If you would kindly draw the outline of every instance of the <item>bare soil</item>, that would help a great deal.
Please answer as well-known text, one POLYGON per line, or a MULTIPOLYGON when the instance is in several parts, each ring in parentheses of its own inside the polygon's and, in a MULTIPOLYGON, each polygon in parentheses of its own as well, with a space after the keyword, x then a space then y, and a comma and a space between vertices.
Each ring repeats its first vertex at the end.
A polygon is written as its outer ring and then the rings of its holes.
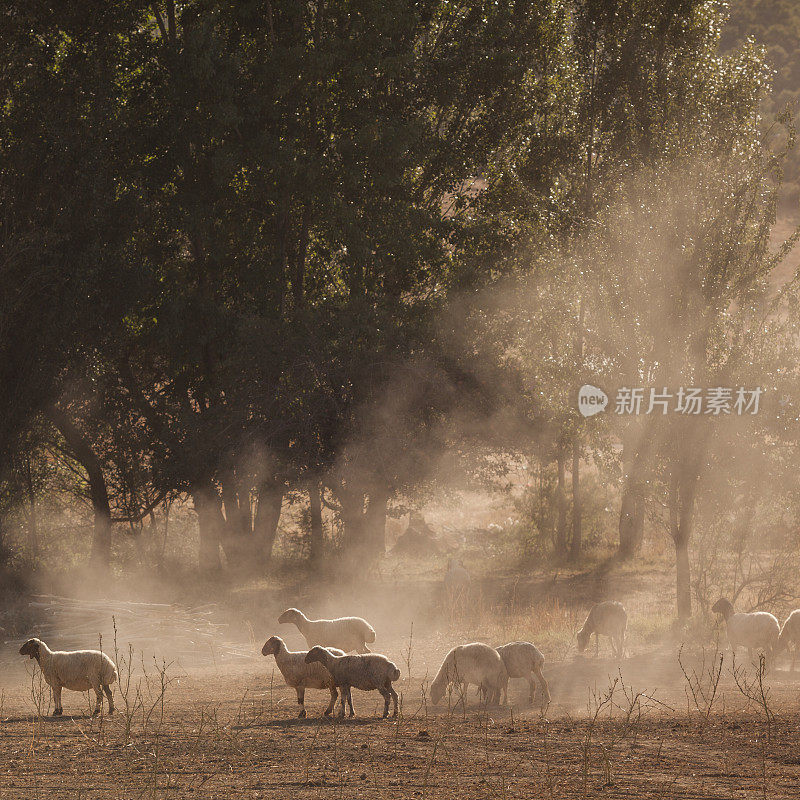
MULTIPOLYGON (((768 673, 766 706, 744 696, 726 662, 714 693, 714 654, 682 655, 683 669, 674 650, 667 647, 617 662, 581 656, 546 667, 554 702, 544 715, 527 704, 527 684, 512 681, 508 707, 481 708, 471 691, 465 711, 452 700, 435 708, 424 698, 425 678, 412 666, 413 678, 399 681, 403 709, 398 720, 381 720, 382 699, 375 693, 354 692, 356 720, 321 719, 327 696, 318 690, 307 692, 308 719, 298 719, 294 692, 285 687, 271 657, 244 664, 185 668, 174 664, 162 675, 154 662, 136 668, 128 692, 129 713, 119 686, 115 686, 117 714, 92 719, 88 696, 64 692, 65 718, 52 718, 47 687, 41 688, 26 661, 4 661, 0 718, 0 800, 15 798, 344 798, 800 798, 800 709, 796 700, 800 676, 784 666, 768 673), (697 680, 694 695, 684 674, 697 680), (703 694, 714 699, 709 713, 703 694)), ((746 689, 758 688, 753 666, 737 676, 746 689)), ((425 663, 438 661, 440 653, 426 653, 425 663)))

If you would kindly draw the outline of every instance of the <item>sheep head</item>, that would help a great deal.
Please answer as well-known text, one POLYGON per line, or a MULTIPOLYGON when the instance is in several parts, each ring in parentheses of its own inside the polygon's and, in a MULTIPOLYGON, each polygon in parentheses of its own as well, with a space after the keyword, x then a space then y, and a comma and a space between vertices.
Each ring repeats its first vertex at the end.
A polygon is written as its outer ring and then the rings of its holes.
POLYGON ((278 618, 278 622, 281 624, 292 623, 296 623, 300 619, 305 618, 302 612, 295 608, 289 608, 282 613, 278 618))
POLYGON ((726 621, 734 612, 734 608, 731 602, 725 598, 720 598, 712 607, 712 612, 721 614, 726 621))
POLYGON ((578 651, 583 652, 586 648, 592 635, 583 628, 576 633, 578 651))
POLYGON ((261 651, 263 656, 276 655, 280 650, 283 644, 283 640, 277 636, 271 636, 263 646, 261 651))
POLYGON ((445 686, 434 681, 430 686, 430 697, 431 701, 434 705, 438 705, 444 695, 445 686))
POLYGON ((316 646, 310 649, 304 659, 305 663, 311 663, 318 662, 324 665, 327 664, 328 660, 331 656, 331 652, 320 646, 316 646))
POLYGON ((35 638, 33 638, 26 641, 19 650, 20 655, 28 655, 30 659, 35 659, 39 662, 41 641, 35 638))

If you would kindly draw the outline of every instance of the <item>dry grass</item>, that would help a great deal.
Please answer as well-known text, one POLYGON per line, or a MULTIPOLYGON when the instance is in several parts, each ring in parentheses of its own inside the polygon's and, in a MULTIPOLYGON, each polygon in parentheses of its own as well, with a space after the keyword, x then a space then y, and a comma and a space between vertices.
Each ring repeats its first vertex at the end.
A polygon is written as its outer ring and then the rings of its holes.
POLYGON ((435 570, 430 579, 394 575, 359 592, 336 586, 336 596, 303 598, 315 613, 346 607, 369 617, 380 634, 376 646, 402 668, 400 719, 381 721, 382 701, 377 693, 353 692, 358 718, 342 722, 319 717, 327 702, 326 692, 307 691, 308 719, 298 719, 294 692, 285 687, 272 659, 257 655, 266 635, 281 632, 293 648, 303 646, 295 632, 278 630, 275 618, 280 608, 248 594, 234 610, 241 632, 237 647, 253 654, 252 661, 226 662, 223 652, 200 651, 192 658, 170 658, 168 644, 155 658, 138 643, 115 642, 111 623, 103 644, 119 664, 120 682, 114 687, 117 714, 92 719, 90 698, 65 692, 66 717, 53 719, 50 693, 31 663, 11 654, 4 660, 0 699, 0 800, 15 798, 304 798, 531 798, 795 798, 800 779, 796 732, 800 724, 799 675, 788 672, 785 660, 765 675, 757 665, 720 657, 719 628, 700 622, 690 629, 675 629, 671 623, 670 575, 659 562, 624 571, 474 578, 469 597, 446 607, 435 570), (527 683, 511 681, 508 708, 481 707, 472 688, 464 710, 454 697, 434 708, 427 699, 427 685, 450 646, 474 639, 496 644, 515 639, 533 640, 544 651, 553 704, 545 711, 527 706, 527 683), (624 599, 630 616, 629 658, 615 663, 605 646, 599 659, 576 655, 573 636, 592 600, 611 595, 624 599))
MULTIPOLYGON (((65 693, 66 718, 49 718, 48 693, 30 664, 26 675, 19 660, 10 665, 0 711, 0 798, 112 798, 319 797, 322 791, 336 797, 417 798, 604 797, 608 798, 795 797, 800 774, 795 735, 800 718, 794 676, 783 669, 759 676, 758 666, 728 663, 718 670, 718 652, 684 648, 679 661, 673 646, 640 651, 623 662, 577 657, 548 664, 546 671, 555 701, 545 715, 526 704, 527 685, 512 681, 509 708, 484 708, 470 692, 466 710, 445 702, 434 708, 426 699, 426 672, 440 658, 443 645, 437 640, 409 635, 385 647, 404 666, 400 717, 396 722, 379 720, 382 702, 377 694, 354 693, 358 718, 345 722, 319 718, 326 701, 323 692, 307 692, 308 719, 297 720, 294 693, 284 687, 271 658, 236 667, 199 667, 189 670, 119 648, 121 683, 115 687, 118 714, 92 719, 89 697, 65 693)), ((525 633, 520 615, 495 621, 498 631, 525 633)), ((549 605, 552 619, 560 619, 564 609, 549 605)), ((535 624, 542 625, 547 616, 542 608, 535 624)))
MULTIPOLYGON (((415 798, 558 797, 795 797, 800 770, 795 733, 800 714, 791 704, 787 687, 775 692, 775 712, 769 743, 765 747, 766 727, 761 715, 730 685, 721 690, 716 707, 707 718, 681 707, 678 687, 661 695, 632 690, 619 678, 590 693, 584 711, 555 708, 546 718, 521 706, 500 710, 472 705, 464 712, 428 706, 416 681, 402 681, 403 712, 398 722, 379 721, 376 697, 358 694, 358 719, 342 722, 313 718, 297 720, 292 695, 283 686, 270 688, 263 676, 198 674, 161 680, 155 667, 127 733, 125 713, 102 719, 88 717, 88 705, 75 717, 40 718, 18 693, 6 699, 0 744, 0 798, 67 797, 125 798, 318 797, 322 786, 335 797, 415 798)), ((314 693, 309 704, 321 709, 324 701, 314 693)), ((511 696, 516 703, 524 695, 522 688, 511 696)))

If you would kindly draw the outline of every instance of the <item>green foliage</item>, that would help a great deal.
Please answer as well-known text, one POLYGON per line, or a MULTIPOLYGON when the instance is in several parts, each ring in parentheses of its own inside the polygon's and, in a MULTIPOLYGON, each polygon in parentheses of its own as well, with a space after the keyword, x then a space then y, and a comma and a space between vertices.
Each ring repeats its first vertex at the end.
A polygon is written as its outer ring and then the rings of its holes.
MULTIPOLYGON (((800 96, 800 6, 792 0, 730 0, 730 19, 724 30, 721 44, 724 49, 739 47, 750 37, 766 48, 770 65, 774 71, 773 90, 763 105, 769 122, 788 109, 793 118, 797 113, 800 96)), ((800 153, 795 149, 786 163, 782 202, 787 210, 796 211, 800 198, 800 153)))
MULTIPOLYGON (((324 483, 349 547, 372 547, 392 498, 407 495, 448 468, 485 479, 503 474, 508 454, 537 457, 546 473, 554 461, 596 459, 609 486, 627 480, 630 449, 614 450, 630 431, 612 417, 588 425, 575 411, 577 379, 605 385, 725 377, 755 354, 741 343, 764 299, 773 261, 767 248, 791 126, 784 120, 777 150, 762 127, 760 113, 771 79, 762 51, 751 42, 721 53, 722 6, 699 0, 492 2, 369 0, 317 3, 168 1, 98 4, 10 2, 0 32, 7 59, 0 78, 0 381, 0 465, 7 470, 12 454, 46 445, 59 454, 59 475, 79 463, 72 491, 91 500, 97 538, 114 519, 136 526, 160 502, 185 494, 195 501, 207 565, 218 564, 220 543, 231 563, 253 564, 271 547, 282 496, 324 483)), ((601 502, 592 489, 574 514, 591 528, 601 502)), ((659 431, 656 464, 681 460, 659 431)), ((794 19, 785 6, 776 19, 794 19)))

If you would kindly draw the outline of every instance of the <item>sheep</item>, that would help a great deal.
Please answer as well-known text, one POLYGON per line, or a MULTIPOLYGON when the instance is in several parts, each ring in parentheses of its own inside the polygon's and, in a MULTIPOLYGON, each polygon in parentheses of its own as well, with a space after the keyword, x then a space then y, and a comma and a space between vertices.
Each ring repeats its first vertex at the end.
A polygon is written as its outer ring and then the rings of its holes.
MULTIPOLYGON (((546 707, 551 701, 548 684, 543 674, 542 669, 545 660, 544 656, 536 646, 528 642, 515 641, 495 648, 501 657, 509 678, 525 678, 528 682, 530 691, 529 696, 529 702, 533 704, 536 690, 534 676, 539 680, 543 701, 542 705, 546 707)), ((503 702, 507 702, 507 690, 503 702)))
POLYGON ((361 654, 371 652, 365 644, 374 642, 376 637, 375 631, 370 624, 360 617, 342 617, 344 618, 310 620, 302 612, 295 608, 291 608, 284 611, 278 618, 278 622, 282 624, 294 623, 305 639, 309 649, 317 646, 337 648, 347 653, 354 650, 361 654))
POLYGON ((388 714, 390 697, 393 702, 393 718, 397 718, 398 706, 398 696, 391 683, 400 678, 400 671, 395 664, 381 654, 372 653, 355 655, 336 654, 329 649, 314 645, 305 656, 305 664, 320 663, 329 672, 341 694, 340 699, 341 705, 339 717, 345 717, 345 704, 349 704, 349 717, 355 716, 351 693, 351 687, 365 691, 376 690, 383 696, 385 703, 382 718, 386 718, 388 714))
POLYGON ((792 644, 792 653, 791 670, 794 671, 797 653, 800 648, 800 609, 791 612, 783 624, 775 650, 775 655, 792 644))
POLYGON ((747 647, 748 658, 752 659, 753 649, 760 648, 764 650, 766 660, 770 660, 777 648, 781 631, 779 622, 775 616, 767 612, 735 613, 732 603, 725 598, 721 598, 712 607, 712 612, 720 614, 725 621, 728 641, 734 657, 738 646, 747 647))
POLYGON ((493 648, 483 643, 475 642, 455 647, 448 652, 430 686, 430 696, 434 706, 440 702, 448 686, 455 685, 459 687, 461 693, 460 702, 465 705, 467 689, 470 684, 477 685, 486 702, 499 702, 501 692, 507 693, 508 674, 500 654, 493 648))
POLYGON ((623 658, 625 651, 625 638, 627 623, 627 612, 621 603, 614 601, 606 601, 593 605, 582 627, 577 633, 577 644, 579 652, 583 652, 589 643, 591 635, 595 634, 596 648, 596 656, 599 656, 599 635, 609 636, 613 656, 623 658))
POLYGON ((114 709, 113 697, 110 687, 118 678, 117 667, 108 656, 98 650, 56 651, 50 650, 46 643, 36 638, 32 638, 25 642, 19 650, 20 655, 26 655, 36 660, 48 685, 52 688, 55 705, 54 716, 61 716, 63 712, 61 697, 62 688, 82 692, 94 689, 96 696, 94 715, 101 713, 103 691, 108 699, 108 713, 113 715, 114 709))
MULTIPOLYGON (((330 692, 331 696, 329 704, 324 713, 325 717, 332 713, 338 694, 332 677, 325 667, 318 663, 309 664, 305 662, 306 651, 293 652, 287 649, 283 640, 277 636, 272 636, 266 641, 261 651, 263 656, 274 655, 276 663, 287 685, 295 689, 297 694, 297 701, 300 706, 299 719, 307 716, 304 701, 305 692, 306 688, 323 689, 327 688, 330 692)), ((335 655, 346 655, 343 651, 333 648, 329 648, 335 655)))

